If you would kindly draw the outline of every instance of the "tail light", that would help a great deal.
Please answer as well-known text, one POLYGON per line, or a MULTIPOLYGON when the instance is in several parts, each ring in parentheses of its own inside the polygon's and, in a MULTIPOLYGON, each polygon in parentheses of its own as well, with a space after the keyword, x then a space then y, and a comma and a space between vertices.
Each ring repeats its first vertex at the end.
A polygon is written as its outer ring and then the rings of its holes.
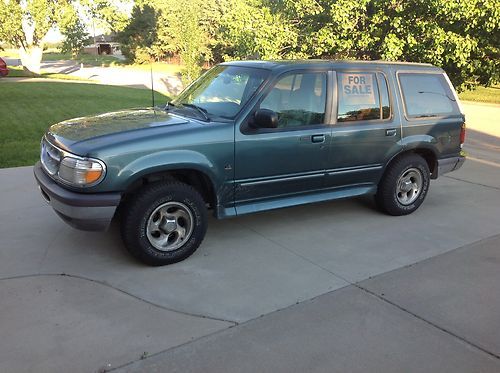
POLYGON ((462 147, 465 141, 466 131, 466 126, 464 122, 461 127, 460 138, 460 147, 462 147))

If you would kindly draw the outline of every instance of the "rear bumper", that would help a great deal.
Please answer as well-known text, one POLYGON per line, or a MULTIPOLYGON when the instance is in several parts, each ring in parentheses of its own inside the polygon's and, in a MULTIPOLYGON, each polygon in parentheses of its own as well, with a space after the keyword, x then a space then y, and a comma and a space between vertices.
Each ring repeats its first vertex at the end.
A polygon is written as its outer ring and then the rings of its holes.
POLYGON ((83 230, 100 231, 107 230, 121 199, 121 193, 96 193, 92 194, 72 192, 62 187, 53 181, 42 169, 39 161, 34 167, 34 175, 44 199, 66 223, 75 228, 83 230))
POLYGON ((465 155, 460 155, 460 156, 448 158, 440 159, 438 161, 438 165, 436 178, 444 174, 457 170, 462 166, 466 159, 465 155))

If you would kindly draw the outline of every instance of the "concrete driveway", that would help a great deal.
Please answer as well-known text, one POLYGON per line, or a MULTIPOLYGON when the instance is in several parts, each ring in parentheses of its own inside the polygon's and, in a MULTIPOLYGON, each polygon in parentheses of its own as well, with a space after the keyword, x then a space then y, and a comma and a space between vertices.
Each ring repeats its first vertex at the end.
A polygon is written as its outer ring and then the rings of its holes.
POLYGON ((370 198, 337 201, 251 215, 223 221, 211 219, 205 243, 189 260, 162 268, 148 268, 132 260, 123 249, 116 226, 107 233, 80 232, 65 225, 40 198, 29 167, 0 170, 0 372, 92 372, 118 369, 124 371, 210 371, 286 372, 321 371, 500 372, 500 224, 500 138, 470 130, 468 150, 472 156, 461 170, 432 182, 427 200, 417 212, 401 219, 377 213, 370 198))

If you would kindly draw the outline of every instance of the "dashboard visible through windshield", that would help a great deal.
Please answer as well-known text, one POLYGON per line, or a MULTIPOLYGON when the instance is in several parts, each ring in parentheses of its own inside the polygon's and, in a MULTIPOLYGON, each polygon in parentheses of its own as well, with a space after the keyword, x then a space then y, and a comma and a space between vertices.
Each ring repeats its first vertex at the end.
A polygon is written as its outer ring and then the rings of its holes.
MULTIPOLYGON (((171 104, 173 109, 181 111, 184 115, 193 116, 208 121, 215 118, 234 119, 241 109, 254 94, 270 73, 268 70, 236 66, 232 66, 218 65, 208 71, 184 90, 171 104)), ((171 106, 166 106, 169 110, 171 106)))

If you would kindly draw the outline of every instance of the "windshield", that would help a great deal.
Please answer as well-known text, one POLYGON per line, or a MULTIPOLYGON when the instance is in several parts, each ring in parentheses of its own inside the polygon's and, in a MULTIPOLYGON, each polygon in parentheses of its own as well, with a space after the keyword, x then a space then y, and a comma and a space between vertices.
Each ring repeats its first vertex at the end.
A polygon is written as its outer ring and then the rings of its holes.
POLYGON ((208 120, 214 117, 219 117, 229 119, 234 119, 244 105, 253 95, 269 74, 267 70, 234 66, 228 66, 218 65, 208 71, 183 91, 172 103, 176 110, 183 110, 189 111, 189 115, 195 115, 208 120))

